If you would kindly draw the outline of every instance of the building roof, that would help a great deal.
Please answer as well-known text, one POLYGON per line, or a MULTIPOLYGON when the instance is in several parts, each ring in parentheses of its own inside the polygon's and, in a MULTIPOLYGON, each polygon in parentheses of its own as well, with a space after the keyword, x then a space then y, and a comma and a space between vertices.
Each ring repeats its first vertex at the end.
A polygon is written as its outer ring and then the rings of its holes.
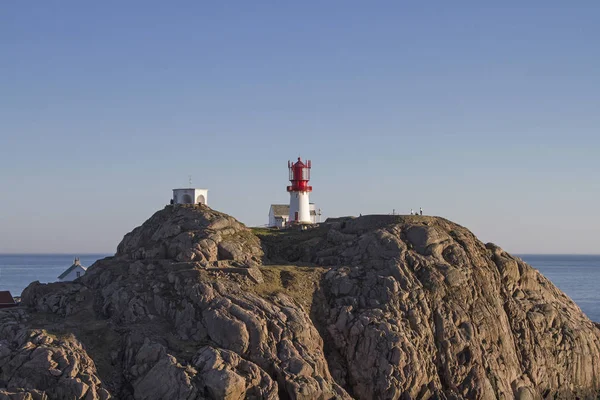
POLYGON ((79 267, 83 269, 84 271, 88 268, 82 266, 80 263, 79 258, 77 258, 74 260, 74 264, 61 274, 58 278, 58 279, 62 279, 66 277, 68 275, 74 270, 79 267))
POLYGON ((289 205, 287 204, 272 204, 271 207, 274 216, 288 216, 289 214, 289 205))
MULTIPOLYGON (((271 208, 273 210, 273 214, 275 217, 280 216, 285 216, 285 217, 289 216, 289 205, 287 204, 273 204, 272 203, 271 208)), ((316 211, 313 209, 310 210, 310 215, 316 215, 316 211)), ((310 203, 313 204, 315 203, 310 203)))
POLYGON ((297 162, 293 164, 294 166, 301 167, 305 167, 306 165, 301 159, 301 157, 298 157, 297 162))
POLYGON ((13 297, 10 292, 11 291, 0 291, 0 304, 15 304, 14 298, 13 297))

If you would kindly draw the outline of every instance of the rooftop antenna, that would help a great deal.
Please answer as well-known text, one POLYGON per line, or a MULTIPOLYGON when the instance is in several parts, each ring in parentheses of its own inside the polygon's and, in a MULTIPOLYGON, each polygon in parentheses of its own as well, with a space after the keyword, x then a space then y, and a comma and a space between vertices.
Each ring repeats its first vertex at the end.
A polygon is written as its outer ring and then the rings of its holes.
POLYGON ((191 189, 192 185, 192 177, 191 175, 187 176, 189 177, 189 186, 191 189))

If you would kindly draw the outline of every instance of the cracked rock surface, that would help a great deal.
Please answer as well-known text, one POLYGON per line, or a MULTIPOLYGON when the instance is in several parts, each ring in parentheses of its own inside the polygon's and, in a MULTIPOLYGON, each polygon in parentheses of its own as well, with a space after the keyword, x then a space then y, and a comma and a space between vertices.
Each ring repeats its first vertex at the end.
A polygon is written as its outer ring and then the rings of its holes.
POLYGON ((542 399, 596 398, 600 393, 600 331, 571 300, 534 269, 492 244, 483 244, 466 229, 441 218, 417 216, 369 216, 331 220, 309 230, 250 230, 233 218, 204 206, 167 206, 124 237, 115 255, 94 263, 83 277, 72 283, 32 284, 23 292, 21 307, 0 311, 0 399, 427 399, 542 399))
POLYGON ((414 398, 427 398, 442 390, 446 395, 468 398, 596 398, 600 384, 600 332, 570 299, 533 268, 492 244, 484 245, 467 230, 442 218, 420 217, 401 218, 367 217, 347 221, 340 229, 341 234, 355 236, 334 244, 337 266, 325 274, 327 304, 322 313, 327 332, 340 361, 330 363, 330 368, 338 383, 350 389, 354 396, 361 399, 398 398, 405 393, 414 398))

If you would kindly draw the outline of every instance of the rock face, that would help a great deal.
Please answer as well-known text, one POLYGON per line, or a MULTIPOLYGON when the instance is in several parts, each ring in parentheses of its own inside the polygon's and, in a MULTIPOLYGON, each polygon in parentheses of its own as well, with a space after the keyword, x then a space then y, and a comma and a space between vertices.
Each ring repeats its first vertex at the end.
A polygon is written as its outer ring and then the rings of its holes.
POLYGON ((26 313, 22 310, 16 310, 0 314, 0 385, 9 389, 0 389, 0 399, 46 399, 50 398, 71 399, 107 399, 111 397, 109 393, 102 385, 93 361, 87 354, 80 343, 74 337, 67 337, 59 338, 43 330, 23 328, 23 324, 27 319, 26 313))
POLYGON ((170 259, 189 262, 194 261, 204 266, 217 265, 218 261, 236 261, 240 264, 248 266, 257 265, 263 255, 259 239, 255 236, 242 224, 230 216, 216 212, 205 206, 201 205, 189 206, 181 205, 177 207, 169 207, 155 214, 141 226, 126 235, 118 247, 116 256, 128 256, 135 259, 170 259))
POLYGON ((305 231, 249 230, 233 218, 205 207, 176 205, 158 212, 140 227, 125 236, 114 256, 96 262, 83 277, 72 283, 32 284, 23 292, 21 307, 0 312, 0 399, 352 399, 406 399, 410 398, 487 399, 596 398, 600 393, 600 331, 573 302, 534 269, 492 244, 483 245, 466 229, 441 218, 426 217, 370 216, 334 220, 305 231))
MULTIPOLYGON (((439 218, 400 218, 397 223, 388 223, 386 218, 367 217, 346 222, 340 233, 355 236, 354 240, 334 241, 337 267, 325 274, 329 310, 324 310, 326 327, 342 362, 329 364, 338 384, 351 387, 357 399, 396 398, 406 393, 413 397, 428 397, 439 391, 467 398, 572 398, 576 396, 595 398, 600 386, 600 331, 584 316, 576 305, 534 269, 492 244, 484 245, 465 229, 439 218)), ((332 247, 325 247, 326 254, 331 254, 332 247)))

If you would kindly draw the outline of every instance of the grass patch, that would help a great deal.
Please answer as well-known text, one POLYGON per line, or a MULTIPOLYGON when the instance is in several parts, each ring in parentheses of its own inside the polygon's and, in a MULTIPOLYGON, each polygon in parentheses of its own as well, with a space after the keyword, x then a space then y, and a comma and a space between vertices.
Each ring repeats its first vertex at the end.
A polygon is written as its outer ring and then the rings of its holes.
POLYGON ((320 289, 320 284, 323 274, 329 270, 327 268, 304 266, 276 265, 258 267, 263 275, 264 282, 247 288, 262 297, 270 297, 282 293, 292 298, 300 304, 308 314, 311 310, 315 292, 320 289))
POLYGON ((249 229, 251 230, 253 234, 260 237, 271 236, 276 236, 280 235, 284 233, 284 231, 277 229, 267 228, 257 227, 253 227, 249 229))

